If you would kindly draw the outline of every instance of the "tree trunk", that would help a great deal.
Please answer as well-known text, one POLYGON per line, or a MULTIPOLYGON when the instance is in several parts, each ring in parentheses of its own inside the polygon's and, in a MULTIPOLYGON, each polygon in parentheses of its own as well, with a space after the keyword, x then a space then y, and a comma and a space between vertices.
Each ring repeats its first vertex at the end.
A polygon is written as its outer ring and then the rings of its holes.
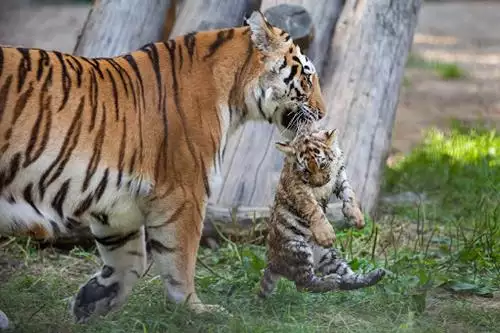
POLYGON ((170 6, 170 0, 99 0, 94 3, 84 27, 75 47, 74 54, 89 57, 109 57, 118 55, 132 51, 139 48, 148 43, 162 40, 164 31, 164 21, 168 10, 170 6))
POLYGON ((337 26, 329 56, 332 60, 328 71, 335 72, 329 81, 326 77, 322 86, 328 110, 324 126, 338 128, 340 144, 345 152, 348 174, 361 205, 365 213, 372 213, 377 203, 385 163, 390 149, 391 137, 405 64, 412 41, 422 0, 347 0, 337 26))

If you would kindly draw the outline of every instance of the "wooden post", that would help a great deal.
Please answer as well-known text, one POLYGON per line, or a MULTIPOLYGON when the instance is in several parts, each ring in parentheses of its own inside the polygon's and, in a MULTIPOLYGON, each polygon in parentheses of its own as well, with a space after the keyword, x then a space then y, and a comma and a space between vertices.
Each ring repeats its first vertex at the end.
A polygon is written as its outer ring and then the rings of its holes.
POLYGON ((164 21, 171 2, 170 0, 101 0, 95 1, 74 50, 74 54, 89 57, 107 57, 114 56, 135 50, 150 42, 156 42, 162 40, 164 29, 164 21))
POLYGON ((380 182, 383 174, 385 162, 389 152, 394 121, 405 64, 417 23, 417 18, 422 0, 347 0, 337 26, 329 56, 332 60, 329 71, 334 73, 330 80, 326 79, 322 86, 328 108, 324 126, 339 128, 340 145, 346 153, 347 171, 364 212, 372 214, 378 199, 380 182))

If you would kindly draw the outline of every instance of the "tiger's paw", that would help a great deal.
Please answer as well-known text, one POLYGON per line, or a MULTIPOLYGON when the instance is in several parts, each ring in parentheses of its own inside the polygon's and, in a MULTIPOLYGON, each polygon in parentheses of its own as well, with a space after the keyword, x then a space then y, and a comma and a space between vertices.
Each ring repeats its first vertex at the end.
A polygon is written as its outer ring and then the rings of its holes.
POLYGON ((317 244, 323 247, 331 247, 335 241, 336 239, 335 231, 334 231, 333 227, 330 223, 326 222, 315 226, 311 227, 311 231, 315 240, 317 244))
POLYGON ((123 303, 123 298, 120 294, 120 286, 119 282, 106 283, 100 279, 99 275, 97 275, 89 279, 87 283, 81 287, 76 295, 72 300, 70 304, 71 312, 76 323, 87 323, 92 317, 105 315, 117 308, 123 303))

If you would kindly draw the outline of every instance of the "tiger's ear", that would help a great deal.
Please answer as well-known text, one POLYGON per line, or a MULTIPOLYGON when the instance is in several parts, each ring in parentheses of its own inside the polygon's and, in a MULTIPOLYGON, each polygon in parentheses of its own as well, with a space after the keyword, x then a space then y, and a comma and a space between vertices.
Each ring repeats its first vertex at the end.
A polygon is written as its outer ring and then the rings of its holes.
POLYGON ((337 131, 337 129, 332 129, 334 130, 330 130, 324 131, 325 144, 328 146, 331 146, 335 140, 337 131))
POLYGON ((277 34, 275 32, 272 25, 268 22, 264 15, 259 11, 254 11, 246 21, 246 23, 250 26, 251 34, 251 38, 253 43, 255 47, 264 53, 271 53, 276 51, 280 49, 284 46, 282 38, 277 34))
POLYGON ((290 146, 288 142, 282 143, 284 142, 276 142, 275 145, 277 149, 287 155, 293 155, 295 152, 294 148, 291 146, 290 146))

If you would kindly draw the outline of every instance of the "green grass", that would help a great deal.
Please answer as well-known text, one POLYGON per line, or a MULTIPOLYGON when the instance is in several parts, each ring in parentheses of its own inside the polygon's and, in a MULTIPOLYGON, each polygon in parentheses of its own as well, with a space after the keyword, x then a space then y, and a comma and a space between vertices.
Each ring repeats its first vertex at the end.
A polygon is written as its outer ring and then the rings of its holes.
POLYGON ((411 53, 408 58, 406 66, 408 68, 416 68, 432 70, 440 77, 444 80, 455 80, 463 78, 467 75, 465 72, 458 64, 454 63, 449 63, 432 61, 428 61, 412 53, 411 53))
POLYGON ((218 332, 500 332, 500 302, 498 294, 500 283, 500 177, 500 136, 492 131, 455 128, 450 135, 434 132, 429 133, 426 140, 409 155, 387 170, 383 188, 386 193, 412 191, 427 194, 426 203, 382 207, 379 219, 368 223, 363 231, 347 229, 338 232, 337 246, 355 269, 361 271, 385 266, 389 274, 376 286, 358 291, 318 294, 298 293, 289 281, 281 280, 275 293, 266 302, 256 298, 257 285, 266 260, 263 247, 243 244, 226 243, 218 250, 200 249, 199 256, 203 265, 198 265, 196 281, 199 294, 205 302, 224 305, 234 316, 209 315, 197 316, 164 300, 162 285, 154 270, 141 280, 126 305, 119 311, 87 325, 74 325, 67 313, 67 300, 97 267, 99 262, 93 254, 80 250, 65 254, 49 250, 37 251, 35 245, 25 242, 0 243, 0 258, 16 258, 26 265, 3 280, 0 264, 0 307, 16 325, 18 332, 218 332))

